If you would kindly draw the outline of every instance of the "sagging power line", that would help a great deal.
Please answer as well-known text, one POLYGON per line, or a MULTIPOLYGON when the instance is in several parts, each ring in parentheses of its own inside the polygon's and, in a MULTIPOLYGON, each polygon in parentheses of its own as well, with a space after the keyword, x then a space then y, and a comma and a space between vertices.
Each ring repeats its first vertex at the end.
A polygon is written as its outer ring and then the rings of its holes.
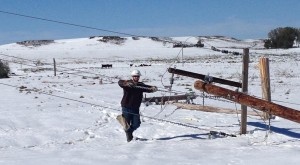
MULTIPOLYGON (((119 80, 119 78, 117 77, 106 76, 106 75, 96 73, 85 71, 84 71, 77 69, 69 68, 61 66, 56 66, 59 68, 66 69, 64 70, 58 70, 58 72, 75 75, 84 77, 82 76, 89 78, 94 78, 96 77, 85 76, 87 75, 78 74, 78 73, 91 74, 97 76, 106 78, 114 80, 119 80), (76 71, 77 73, 71 73, 66 71, 76 71)), ((1 53, 0 56, 8 57, 17 59, 27 61, 34 63, 32 64, 40 63, 39 61, 32 60, 24 58, 13 56, 1 53)), ((186 92, 179 91, 175 90, 166 90, 162 88, 158 88, 159 91, 163 92, 179 94, 186 94, 186 92)), ((27 66, 33 67, 37 67, 39 66, 33 65, 25 64, 21 62, 19 62, 9 61, 10 62, 20 64, 27 66)), ((48 65, 52 66, 54 64, 50 63, 41 63, 42 66, 43 65, 48 65)), ((6 59, 2 59, 4 60, 6 59)), ((9 60, 6 60, 7 61, 9 60)))
MULTIPOLYGON (((212 130, 207 128, 202 128, 198 126, 190 124, 173 121, 164 119, 157 118, 149 116, 143 115, 139 115, 142 117, 143 117, 157 121, 164 122, 168 123, 185 127, 196 129, 203 131, 207 131, 212 132, 212 130)), ((57 95, 51 93, 47 93, 43 91, 38 91, 39 94, 42 94, 47 95, 52 97, 56 97, 58 98, 67 100, 72 101, 89 105, 104 108, 109 109, 115 111, 122 112, 120 111, 122 110, 113 108, 106 106, 97 104, 79 100, 66 97, 57 95)), ((1 85, 7 86, 15 88, 20 88, 19 86, 7 84, 6 83, 2 83, 0 82, 1 85)), ((228 136, 232 136, 235 137, 236 135, 231 134, 227 134, 228 136)), ((138 115, 139 114, 135 114, 131 113, 134 115, 138 115)), ((215 131, 218 132, 220 131, 215 131)), ((34 91, 33 89, 32 91, 34 91)), ((128 111, 127 113, 129 113, 128 111)))
MULTIPOLYGON (((91 74, 97 76, 106 77, 104 78, 119 80, 119 78, 108 76, 101 74, 85 71, 79 70, 77 69, 60 66, 57 67, 59 68, 66 69, 64 70, 59 70, 59 72, 73 75, 78 76, 84 76, 88 78, 96 78, 94 77, 88 76, 80 74, 77 74, 80 73, 91 74), (71 73, 66 71, 76 71, 77 73, 71 73)), ((0 52, 0 56, 8 57, 17 59, 31 62, 34 64, 38 63, 38 61, 28 59, 14 56, 1 53, 0 52)), ((232 101, 228 101, 222 98, 211 97, 211 96, 200 94, 196 94, 195 96, 203 98, 208 98, 214 100, 232 103, 232 101)), ((188 93, 186 92, 180 91, 172 89, 170 90, 166 90, 162 88, 158 88, 158 91, 169 93, 180 94, 184 95, 188 93)), ((177 71, 181 71, 175 74, 180 74, 185 73, 187 72, 182 70, 171 68, 169 67, 166 72, 170 71, 171 73, 177 71)), ((9 60, 3 59, 2 60, 14 63, 32 67, 40 67, 36 65, 25 64, 21 62, 7 61, 9 60)), ((280 102, 288 104, 296 105, 300 105, 299 103, 296 103, 279 100, 275 100, 273 99, 274 102, 280 102)), ((48 65, 52 66, 54 64, 50 63, 40 63, 43 65, 48 65)), ((261 99, 261 97, 256 96, 252 96, 257 98, 261 99)), ((201 78, 202 75, 200 73, 200 77, 197 77, 201 79, 202 77, 201 78)), ((190 73, 192 72, 188 72, 186 73, 190 73)), ((205 77, 205 76, 203 77, 204 79, 205 77)), ((161 80, 162 82, 162 77, 161 80)), ((238 84, 240 83, 235 83, 238 84)))
MULTIPOLYGON (((67 22, 63 21, 61 21, 45 18, 34 16, 23 14, 18 13, 14 12, 10 12, 2 10, 0 10, 0 13, 5 14, 21 17, 26 18, 43 21, 49 22, 66 25, 76 27, 88 29, 94 30, 116 34, 127 36, 135 37, 139 37, 148 38, 152 36, 139 35, 127 33, 111 30, 100 28, 89 26, 72 23, 67 22)), ((175 44, 181 43, 181 42, 169 40, 169 39, 164 38, 163 41, 175 44)))
POLYGON ((77 27, 89 29, 100 31, 107 32, 111 33, 124 35, 128 36, 139 37, 147 37, 145 36, 140 36, 132 34, 120 32, 110 30, 99 28, 89 26, 81 25, 73 23, 63 22, 65 21, 60 21, 44 18, 33 16, 11 12, 0 10, 0 13, 12 15, 21 17, 33 19, 38 20, 50 22, 55 23, 67 25, 77 27))

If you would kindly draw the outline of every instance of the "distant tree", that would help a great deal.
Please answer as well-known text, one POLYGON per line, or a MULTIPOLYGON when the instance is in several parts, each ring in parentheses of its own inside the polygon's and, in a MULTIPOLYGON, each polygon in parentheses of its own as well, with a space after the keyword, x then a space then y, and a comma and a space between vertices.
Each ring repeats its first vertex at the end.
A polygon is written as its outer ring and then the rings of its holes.
POLYGON ((297 40, 296 38, 297 47, 299 47, 300 41, 300 27, 298 30, 297 40))
POLYGON ((271 41, 272 40, 268 39, 264 41, 264 46, 265 48, 270 49, 272 45, 271 46, 271 41))
POLYGON ((195 46, 198 47, 204 47, 204 44, 202 44, 201 40, 198 40, 198 41, 195 46))
POLYGON ((9 78, 8 74, 10 71, 10 69, 7 63, 3 63, 0 59, 0 79, 3 78, 9 78))
POLYGON ((298 29, 290 27, 286 27, 282 28, 280 27, 270 31, 268 34, 269 39, 267 40, 265 40, 265 48, 283 48, 287 49, 288 48, 292 48, 296 39, 297 41, 299 36, 300 31, 298 29))

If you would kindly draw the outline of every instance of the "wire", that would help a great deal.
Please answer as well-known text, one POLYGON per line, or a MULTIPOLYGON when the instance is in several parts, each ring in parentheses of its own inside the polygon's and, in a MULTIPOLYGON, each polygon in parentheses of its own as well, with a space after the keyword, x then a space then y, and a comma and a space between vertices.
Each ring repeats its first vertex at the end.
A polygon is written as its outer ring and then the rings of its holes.
MULTIPOLYGON (((124 33, 117 32, 103 29, 90 27, 86 26, 78 25, 75 24, 58 21, 42 18, 31 16, 20 14, 10 12, 2 11, 0 9, 0 13, 10 14, 13 15, 25 17, 47 21, 58 23, 61 23, 74 26, 82 27, 87 28, 104 31, 120 34, 125 34, 131 36, 138 36, 136 35, 135 35, 124 33)), ((61 68, 73 71, 77 71, 83 73, 94 74, 94 75, 106 77, 106 78, 117 79, 116 77, 111 77, 103 75, 93 73, 69 68, 65 67, 59 66, 61 68)), ((0 54, 0 55, 8 57, 12 57, 18 59, 20 59, 33 62, 33 63, 37 63, 39 61, 35 61, 27 59, 14 56, 12 56, 4 54, 0 54)), ((300 105, 300 104, 296 103, 289 102, 276 100, 272 100, 272 101, 285 103, 289 104, 300 105)), ((160 91, 176 93, 186 93, 179 91, 171 90, 167 91, 161 90, 160 91)), ((164 87, 166 87, 165 86, 162 81, 162 80, 167 71, 162 75, 161 80, 161 82, 164 87)), ((179 56, 182 50, 181 48, 175 59, 178 59, 179 56)), ((84 76, 74 73, 67 73, 70 74, 82 76, 84 76)), ((184 41, 184 45, 187 41, 187 40, 191 38, 191 36, 184 41)), ((168 66, 171 67, 176 61, 176 60, 168 66)), ((47 63, 43 63, 41 64, 52 65, 48 63, 47 63)), ((211 45, 207 43, 207 42, 205 43, 209 45, 211 45)), ((147 36, 143 36, 141 37, 145 37, 147 36)), ((31 66, 33 65, 29 65, 27 66, 31 66)), ((64 71, 59 71, 62 72, 64 71)), ((261 97, 256 97, 259 98, 261 97)), ((4 58, 3 60, 5 60, 4 58)))
POLYGON ((147 37, 145 36, 139 36, 127 33, 120 32, 109 30, 104 29, 100 28, 97 28, 89 26, 82 25, 71 23, 49 19, 38 17, 32 16, 21 14, 16 13, 12 12, 8 12, 6 11, 0 10, 0 13, 9 14, 11 15, 23 17, 33 19, 45 21, 50 22, 61 24, 73 26, 83 28, 95 30, 107 32, 112 33, 124 35, 128 36, 139 37, 147 37))
MULTIPOLYGON (((67 68, 68 67, 57 66, 57 68, 62 68, 67 70, 68 71, 76 71, 80 73, 84 73, 91 74, 98 76, 101 76, 106 78, 119 80, 119 78, 107 76, 105 75, 98 74, 91 72, 84 71, 75 69, 67 68)), ((18 59, 35 63, 37 63, 40 61, 36 61, 27 59, 0 53, 0 56, 2 56, 14 58, 18 59)), ((158 88, 158 91, 169 93, 182 94, 186 94, 186 92, 179 91, 175 90, 165 90, 162 88, 158 88)), ((231 103, 233 101, 221 100, 221 98, 218 99, 214 97, 201 95, 197 95, 195 96, 203 97, 220 101, 229 102, 231 103)), ((75 75, 80 76, 84 76, 90 78, 94 78, 96 77, 92 77, 83 75, 76 73, 65 72, 65 70, 62 71, 58 70, 56 71, 60 72, 75 75)), ((25 64, 21 62, 17 62, 11 61, 4 59, 2 59, 0 60, 7 61, 14 63, 25 65, 26 66, 37 67, 39 66, 33 65, 25 64)), ((277 100, 272 100, 272 101, 277 102, 288 103, 286 104, 300 105, 300 104, 291 102, 277 100)), ((43 64, 47 65, 51 65, 53 64, 47 63, 40 63, 43 64)), ((262 97, 256 96, 252 96, 254 97, 262 99, 262 97)), ((165 71, 164 75, 166 73, 165 71)), ((106 81, 108 80, 103 80, 106 81)), ((162 79, 161 80, 162 82, 162 79)))
MULTIPOLYGON (((84 73, 93 74, 97 76, 101 76, 112 79, 119 79, 115 77, 111 77, 103 75, 90 72, 79 70, 69 68, 60 66, 58 66, 58 68, 62 68, 70 71, 76 71, 80 73, 84 73)), ((165 90, 161 88, 158 88, 158 91, 169 93, 182 94, 186 94, 186 92, 179 91, 175 90, 165 90)), ((203 98, 207 98, 219 101, 227 102, 232 103, 232 101, 222 100, 221 99, 221 98, 218 99, 214 97, 202 95, 195 95, 203 98)), ((28 61, 35 63, 39 62, 37 61, 31 60, 23 58, 12 56, 4 54, 0 54, 2 56, 10 57, 23 60, 28 61)), ((56 70, 59 72, 70 74, 78 76, 84 76, 90 78, 95 78, 93 77, 87 76, 75 73, 66 72, 63 70, 64 71, 56 70)), ((8 61, 10 62, 24 65, 26 66, 37 67, 39 66, 33 65, 25 64, 21 62, 8 61)), ((274 100, 272 101, 279 102, 287 103, 289 104, 300 105, 300 104, 288 102, 276 100, 274 100)), ((41 64, 51 65, 53 64, 47 63, 43 63, 41 64)), ((9 60, 3 59, 0 60, 7 61, 9 60)), ((255 96, 254 97, 260 98, 262 97, 255 96)))
MULTIPOLYGON (((112 33, 125 35, 129 36, 138 37, 148 37, 146 36, 140 36, 132 34, 120 32, 109 30, 98 28, 92 27, 90 26, 80 25, 72 23, 71 23, 49 19, 33 16, 11 12, 0 10, 0 13, 12 15, 17 16, 33 19, 35 19, 45 21, 51 22, 55 23, 68 25, 82 28, 91 29, 95 30, 108 32, 112 33)), ((179 59, 178 58, 180 54, 183 49, 182 47, 177 55, 175 59, 177 59, 179 59)), ((171 40, 170 40, 165 40, 171 43, 179 43, 171 40)), ((162 81, 162 79, 167 71, 163 74, 163 75, 161 79, 162 85, 165 86, 162 81)), ((187 40, 191 38, 192 37, 190 37, 186 39, 182 45, 184 45, 187 41, 187 40)), ((168 67, 170 67, 177 61, 175 60, 174 60, 174 62, 168 67)))
MULTIPOLYGON (((76 73, 65 72, 63 69, 63 71, 57 70, 57 72, 65 73, 68 74, 72 75, 85 77, 90 78, 96 78, 94 77, 88 76, 76 73)), ((10 61, 4 59, 0 59, 0 60, 7 61, 13 63, 25 65, 26 66, 37 67, 39 67, 35 65, 25 64, 20 62, 16 62, 10 61)), ((42 68, 37 68, 40 69, 42 70, 42 68)), ((107 81, 109 80, 105 80, 103 81, 107 81)))
MULTIPOLYGON (((191 125, 193 124, 182 123, 174 121, 163 119, 161 119, 153 117, 142 115, 139 116, 154 120, 162 122, 164 122, 168 123, 185 127, 187 127, 195 129, 207 131, 211 131, 211 129, 201 128, 199 126, 191 125)), ((120 112, 122 110, 112 108, 107 106, 101 105, 96 104, 87 102, 74 99, 65 97, 64 96, 60 96, 49 93, 43 92, 44 91, 39 91, 39 94, 49 95, 50 96, 68 100, 81 103, 86 104, 93 106, 97 106, 98 107, 110 109, 115 111, 119 111, 120 112)), ((10 87, 19 88, 18 86, 2 83, 0 82, 1 85, 10 86, 10 87)), ((127 113, 134 115, 138 115, 140 114, 136 114, 128 112, 127 113)))
POLYGON ((237 106, 236 102, 235 105, 236 110, 235 108, 236 111, 236 115, 239 125, 240 126, 241 126, 241 122, 239 118, 237 106))
MULTIPOLYGON (((0 13, 8 14, 16 16, 25 17, 27 18, 39 20, 51 22, 61 24, 72 26, 83 28, 95 30, 107 32, 112 33, 124 35, 139 37, 147 37, 145 36, 139 36, 127 33, 120 32, 109 30, 98 28, 93 27, 89 26, 82 25, 71 23, 60 21, 53 20, 39 17, 32 16, 21 14, 10 12, 0 10, 0 13)), ((177 59, 180 53, 183 49, 181 49, 176 57, 177 59)), ((70 68, 61 67, 61 68, 68 69, 70 68)), ((72 69, 72 71, 77 71, 74 69, 72 69)), ((171 67, 174 63, 170 65, 171 67)), ((79 102, 81 101, 77 100, 75 100, 79 102)), ((300 104, 296 104, 295 102, 296 105, 300 105, 300 104)), ((58 97, 60 96, 56 96, 54 97, 58 97)), ((83 102, 81 103, 85 103, 87 102, 83 102)), ((185 43, 187 41, 186 39, 185 43)), ((80 72, 84 73, 81 71, 80 71, 80 72)), ((164 75, 166 72, 163 74, 164 75)), ((86 71, 85 73, 87 73, 86 71)), ((71 74, 70 72, 69 74, 71 74)), ((74 74, 73 72, 72 74, 74 74)), ((63 98, 62 96, 61 98, 63 98)), ((75 101, 74 99, 73 101, 75 101)), ((107 108, 106 106, 105 108, 107 108)))
MULTIPOLYGON (((274 102, 272 101, 276 102, 280 102, 290 104, 296 105, 300 105, 300 104, 296 103, 289 102, 277 100, 272 99, 271 101, 274 102)), ((261 97, 257 96, 253 96, 253 97, 261 99, 264 99, 261 97)))
MULTIPOLYGON (((82 28, 89 29, 106 32, 123 35, 127 36, 136 37, 150 38, 150 36, 138 35, 127 33, 110 30, 89 26, 72 23, 50 19, 39 17, 22 14, 0 10, 0 13, 12 15, 22 17, 33 19, 50 22, 55 23, 62 24, 70 26, 78 27, 82 28)), ((160 40, 171 43, 176 44, 180 43, 179 42, 175 41, 170 40, 172 39, 166 39, 165 36, 162 40, 161 38, 160 40)))
MULTIPOLYGON (((84 73, 91 74, 98 76, 101 76, 110 79, 114 79, 118 80, 120 79, 116 77, 112 77, 104 75, 94 73, 80 70, 68 68, 67 67, 57 66, 57 68, 61 68, 71 71, 76 71, 80 73, 84 73)), ((34 63, 38 63, 40 61, 36 61, 23 58, 18 57, 5 54, 1 53, 0 52, 0 56, 2 56, 14 58, 22 60, 27 61, 34 63)), ((159 91, 163 92, 179 94, 186 94, 186 92, 179 91, 173 90, 167 90, 169 91, 162 89, 164 88, 158 88, 159 91)), ((93 77, 87 76, 75 73, 65 72, 66 71, 61 71, 57 70, 60 72, 75 75, 80 76, 84 76, 90 78, 95 78, 93 77)), ((34 65, 25 64, 21 62, 17 62, 11 61, 9 62, 20 64, 27 66, 35 67, 39 67, 38 66, 34 65)), ((47 65, 51 65, 52 67, 52 64, 48 63, 41 63, 47 65)), ((3 59, 1 59, 7 61, 9 60, 3 59)))
POLYGON ((300 105, 300 104, 296 103, 294 103, 283 101, 275 100, 271 100, 275 102, 280 102, 289 104, 300 105))
MULTIPOLYGON (((113 79, 117 79, 118 78, 112 77, 111 77, 104 75, 98 74, 91 72, 84 71, 70 68, 65 67, 61 66, 55 66, 58 68, 62 68, 67 70, 68 71, 75 71, 83 73, 92 74, 98 76, 100 76, 113 79)), ((37 63, 40 61, 36 61, 23 58, 18 57, 5 54, 2 54, 1 52, 0 56, 3 56, 10 57, 23 60, 35 63, 37 63)), ((51 66, 54 64, 46 63, 40 63, 43 65, 51 65, 51 66)), ((21 63, 17 63, 20 64, 26 65, 27 64, 21 63)), ((77 75, 74 73, 67 73, 69 74, 73 74, 77 75)), ((11 61, 11 62, 16 63, 16 62, 11 61)), ((32 67, 36 67, 38 66, 34 66, 32 67)), ((80 75, 78 76, 82 76, 84 75, 80 75)), ((62 72, 64 71, 59 71, 62 72)), ((4 58, 3 60, 5 60, 4 58)))

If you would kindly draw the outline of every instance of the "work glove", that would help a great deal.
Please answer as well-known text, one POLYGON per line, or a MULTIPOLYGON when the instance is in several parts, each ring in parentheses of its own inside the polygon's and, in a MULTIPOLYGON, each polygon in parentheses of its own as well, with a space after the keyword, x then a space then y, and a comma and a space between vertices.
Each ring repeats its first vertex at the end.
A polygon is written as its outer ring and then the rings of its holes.
POLYGON ((132 82, 127 82, 126 86, 131 87, 131 88, 137 86, 132 82))
POLYGON ((158 88, 156 86, 152 86, 150 89, 154 92, 158 91, 158 88))

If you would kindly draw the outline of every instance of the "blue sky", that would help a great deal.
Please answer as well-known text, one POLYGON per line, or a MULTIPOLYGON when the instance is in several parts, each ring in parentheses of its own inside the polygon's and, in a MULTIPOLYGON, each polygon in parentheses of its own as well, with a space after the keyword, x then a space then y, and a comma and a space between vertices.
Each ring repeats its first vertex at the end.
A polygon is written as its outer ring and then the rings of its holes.
MULTIPOLYGON (((136 35, 151 36, 189 36, 220 35, 242 39, 253 39, 266 38, 269 31, 278 27, 291 27, 300 28, 300 0, 0 0, 0 11, 3 11, 37 17, 103 29, 136 35)), ((119 35, 113 33, 76 27, 22 17, 6 14, 0 12, 0 44, 3 44, 26 40, 41 39, 58 39, 77 38, 93 36, 110 35, 119 35)))

